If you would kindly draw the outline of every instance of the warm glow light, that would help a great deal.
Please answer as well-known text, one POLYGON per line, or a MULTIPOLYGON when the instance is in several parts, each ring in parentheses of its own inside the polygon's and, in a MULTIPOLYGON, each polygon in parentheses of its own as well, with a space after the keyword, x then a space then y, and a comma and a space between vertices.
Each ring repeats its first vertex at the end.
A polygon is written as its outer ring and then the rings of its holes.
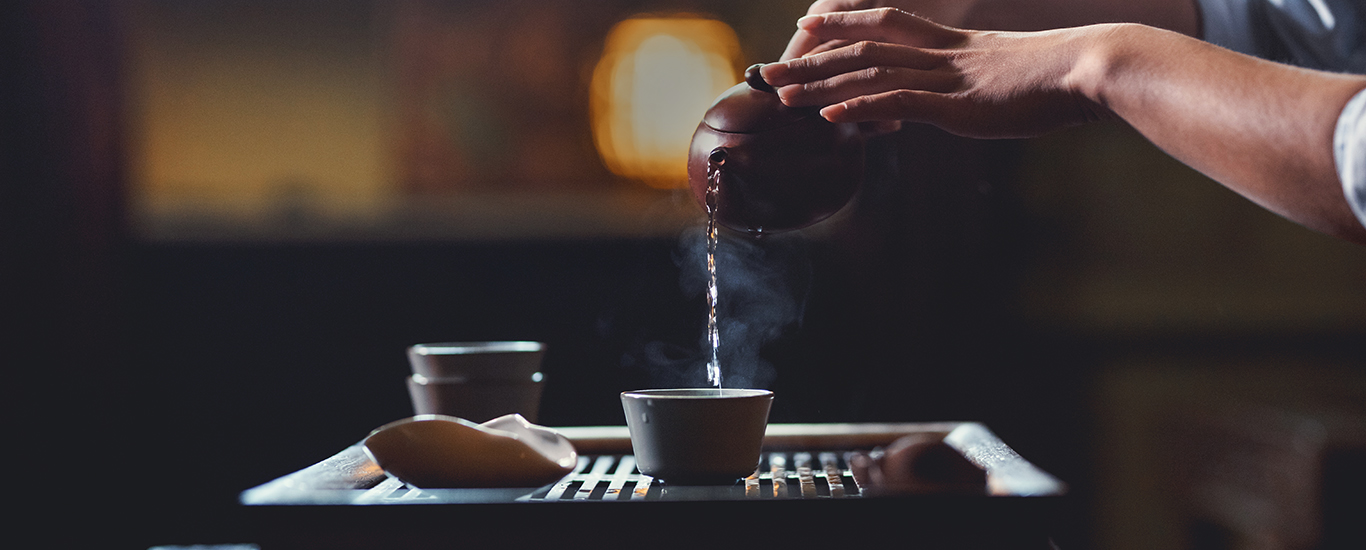
POLYGON ((661 188, 685 187, 687 182, 686 162, 692 134, 714 98, 738 81, 739 44, 734 31, 726 24, 716 20, 679 16, 628 19, 616 25, 608 35, 604 54, 594 71, 590 105, 597 148, 611 172, 661 188))

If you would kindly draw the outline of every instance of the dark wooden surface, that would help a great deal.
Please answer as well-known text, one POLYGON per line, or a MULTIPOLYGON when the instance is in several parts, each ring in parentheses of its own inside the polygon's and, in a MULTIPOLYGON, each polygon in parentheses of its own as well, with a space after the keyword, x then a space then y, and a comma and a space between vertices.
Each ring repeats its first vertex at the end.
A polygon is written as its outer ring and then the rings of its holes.
MULTIPOLYGON (((980 423, 936 423, 932 424, 773 424, 766 440, 766 452, 815 444, 825 448, 882 446, 903 435, 928 432, 945 435, 945 441, 988 472, 990 491, 973 495, 908 495, 843 498, 746 498, 744 489, 700 488, 714 498, 594 500, 526 500, 527 489, 482 489, 425 491, 424 498, 400 499, 366 498, 396 483, 366 458, 360 446, 352 446, 326 460, 242 493, 254 540, 264 548, 419 548, 465 546, 488 548, 631 545, 668 548, 786 546, 806 548, 893 542, 909 547, 956 548, 1052 548, 1052 535, 1058 529, 1056 509, 1066 490, 1060 481, 1030 464, 980 423)), ((630 448, 624 427, 564 428, 565 433, 586 449, 605 453, 630 448)))
MULTIPOLYGON (((988 489, 984 495, 1007 497, 1061 496, 1066 490, 1064 484, 1027 461, 980 423, 937 423, 843 424, 771 424, 765 438, 765 451, 867 450, 890 443, 900 436, 921 433, 942 434, 946 442, 988 473, 988 489)), ((445 504, 512 502, 536 491, 527 489, 469 489, 440 491, 437 498, 396 501, 369 499, 367 493, 388 479, 382 469, 368 458, 360 444, 356 444, 318 463, 244 492, 240 500, 247 506, 376 504, 380 503, 445 504)), ((631 452, 629 434, 624 426, 558 428, 582 454, 627 454, 631 452)))

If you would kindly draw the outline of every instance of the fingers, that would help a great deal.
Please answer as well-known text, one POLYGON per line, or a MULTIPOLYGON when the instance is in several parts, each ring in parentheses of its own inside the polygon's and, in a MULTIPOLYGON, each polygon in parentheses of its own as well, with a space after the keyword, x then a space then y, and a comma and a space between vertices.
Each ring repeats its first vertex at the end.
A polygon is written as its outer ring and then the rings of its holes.
POLYGON ((904 121, 937 124, 946 103, 945 98, 941 93, 909 90, 894 90, 878 94, 856 97, 829 105, 821 109, 820 113, 823 118, 836 123, 858 123, 882 121, 904 121))
POLYGON ((803 57, 806 57, 838 49, 852 44, 853 42, 846 40, 832 40, 830 41, 824 42, 807 52, 803 57))
POLYGON ((841 39, 858 41, 868 40, 931 48, 945 47, 961 39, 961 34, 956 30, 894 8, 815 14, 804 16, 797 21, 798 30, 822 41, 841 39))
POLYGON ((947 94, 932 92, 908 90, 896 90, 891 92, 855 98, 827 106, 820 110, 820 115, 828 121, 836 123, 859 123, 863 125, 874 125, 894 132, 902 123, 923 123, 932 125, 956 135, 977 138, 1008 137, 1023 137, 1032 134, 1022 131, 1016 132, 1011 128, 983 131, 975 112, 965 110, 965 106, 947 94))
POLYGON ((813 81, 854 71, 880 66, 927 70, 942 66, 945 62, 942 54, 925 49, 872 41, 861 41, 856 43, 840 46, 834 43, 828 43, 833 49, 786 62, 771 64, 763 69, 765 80, 776 86, 813 81))
POLYGON ((873 67, 802 85, 781 87, 777 92, 784 103, 791 106, 824 106, 850 102, 846 107, 848 115, 842 122, 859 122, 875 120, 882 116, 893 115, 898 119, 905 118, 897 111, 908 106, 905 101, 929 94, 939 94, 950 93, 958 89, 961 81, 960 76, 951 72, 926 71, 893 67, 873 67))
MULTIPOLYGON (((896 90, 905 90, 947 93, 957 90, 962 84, 961 76, 955 71, 940 70, 949 64, 947 52, 904 44, 927 41, 915 37, 936 36, 946 33, 961 37, 957 32, 895 9, 881 9, 813 15, 803 18, 799 24, 816 32, 810 36, 827 40, 811 48, 805 56, 765 66, 761 71, 765 80, 779 89, 779 94, 785 104, 793 106, 831 105, 862 96, 880 94, 896 90)), ((937 39, 928 42, 944 42, 937 39)))
POLYGON ((962 94, 970 88, 971 81, 962 68, 961 48, 973 38, 973 32, 946 27, 900 10, 889 8, 854 11, 818 12, 813 4, 813 13, 798 20, 799 29, 782 61, 761 68, 763 79, 775 87, 782 102, 793 107, 822 106, 821 115, 832 122, 857 122, 874 134, 896 131, 901 121, 928 122, 955 133, 970 132, 972 128, 947 128, 942 125, 955 119, 954 102, 963 103, 962 94))
MULTIPOLYGON (((789 43, 780 57, 780 62, 798 58, 811 53, 825 41, 805 31, 799 29, 789 41, 789 43)), ((868 2, 861 0, 819 0, 810 5, 807 11, 808 15, 845 11, 857 9, 868 2)))
POLYGON ((821 45, 824 41, 805 31, 800 29, 795 32, 785 50, 780 57, 780 61, 786 61, 802 57, 821 45))
MULTIPOLYGON (((766 66, 760 70, 766 81, 775 86, 782 101, 789 106, 826 106, 865 96, 874 96, 899 90, 944 93, 956 91, 963 85, 960 73, 940 69, 943 65, 942 58, 913 48, 875 43, 860 43, 839 50, 788 62, 766 66)), ((875 108, 868 113, 880 112, 885 109, 875 108)), ((859 121, 872 119, 862 117, 859 121)))

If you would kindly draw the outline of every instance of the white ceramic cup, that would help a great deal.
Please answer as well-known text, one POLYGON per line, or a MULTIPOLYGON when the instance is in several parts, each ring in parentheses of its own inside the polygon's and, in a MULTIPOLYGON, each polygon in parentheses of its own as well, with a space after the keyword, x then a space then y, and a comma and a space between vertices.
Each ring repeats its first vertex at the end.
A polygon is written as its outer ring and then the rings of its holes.
POLYGON ((621 398, 637 466, 641 473, 657 478, 667 484, 692 485, 728 484, 753 474, 758 466, 773 393, 767 390, 702 388, 698 389, 659 389, 622 392, 621 398))
POLYGON ((408 348, 408 357, 413 374, 406 379, 415 414, 438 414, 452 416, 479 423, 508 414, 518 413, 531 422, 536 422, 545 378, 540 372, 545 346, 540 342, 509 341, 505 342, 456 342, 416 344, 408 348))

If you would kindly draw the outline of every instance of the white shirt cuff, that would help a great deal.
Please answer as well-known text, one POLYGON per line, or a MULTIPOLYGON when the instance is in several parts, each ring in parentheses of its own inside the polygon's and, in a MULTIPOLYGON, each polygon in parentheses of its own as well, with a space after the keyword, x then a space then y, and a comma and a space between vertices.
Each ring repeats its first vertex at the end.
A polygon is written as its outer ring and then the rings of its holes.
POLYGON ((1335 130, 1333 144, 1333 152, 1337 170, 1347 201, 1361 223, 1366 227, 1366 90, 1361 90, 1347 104, 1340 115, 1335 130))

